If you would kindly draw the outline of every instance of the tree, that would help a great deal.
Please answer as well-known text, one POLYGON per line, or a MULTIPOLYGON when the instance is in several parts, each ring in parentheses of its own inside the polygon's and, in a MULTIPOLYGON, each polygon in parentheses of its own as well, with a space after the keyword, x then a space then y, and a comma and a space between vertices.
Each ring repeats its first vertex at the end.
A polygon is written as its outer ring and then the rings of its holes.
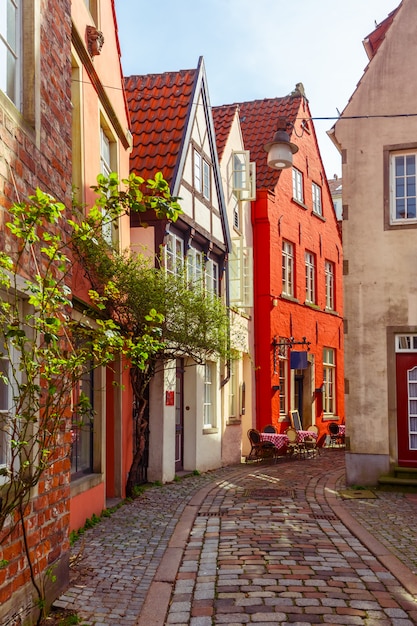
POLYGON ((227 359, 231 356, 229 341, 229 317, 227 309, 217 295, 207 292, 202 281, 190 281, 185 268, 179 269, 174 273, 168 273, 159 259, 150 259, 139 254, 133 255, 128 251, 120 253, 115 250, 110 252, 105 242, 97 240, 94 246, 86 246, 81 242, 78 254, 93 287, 96 299, 105 309, 107 315, 130 341, 130 350, 127 354, 130 362, 130 378, 134 399, 135 412, 134 455, 126 486, 127 495, 131 495, 137 480, 137 472, 144 450, 146 429, 148 425, 145 413, 147 402, 147 390, 150 382, 155 375, 167 362, 180 357, 187 357, 194 362, 201 363, 212 357, 227 359), (158 349, 143 351, 143 337, 148 334, 150 326, 160 341, 158 349))
MULTIPOLYGON (((71 275, 79 246, 94 247, 97 242, 104 243, 103 228, 105 220, 118 218, 125 212, 154 210, 158 216, 175 220, 180 211, 178 204, 170 195, 167 184, 159 174, 147 182, 133 175, 122 182, 123 189, 115 175, 99 179, 97 203, 89 210, 82 210, 75 219, 72 211, 38 189, 28 202, 13 205, 9 210, 11 218, 7 225, 10 234, 5 236, 6 244, 0 256, 0 538, 2 543, 20 521, 33 584, 38 592, 40 607, 43 602, 43 593, 33 567, 34 551, 29 549, 26 536, 25 509, 34 488, 55 463, 62 462, 65 472, 70 470, 71 426, 74 420, 83 420, 91 408, 85 396, 81 395, 76 405, 71 405, 71 391, 88 369, 110 365, 118 354, 128 354, 139 368, 145 368, 149 355, 161 349, 161 340, 157 331, 158 314, 150 308, 147 312, 139 334, 134 338, 111 317, 103 315, 104 305, 96 296, 78 320, 72 317, 71 275), (7 532, 1 532, 7 518, 12 522, 7 532)), ((105 290, 111 291, 110 280, 105 290)))

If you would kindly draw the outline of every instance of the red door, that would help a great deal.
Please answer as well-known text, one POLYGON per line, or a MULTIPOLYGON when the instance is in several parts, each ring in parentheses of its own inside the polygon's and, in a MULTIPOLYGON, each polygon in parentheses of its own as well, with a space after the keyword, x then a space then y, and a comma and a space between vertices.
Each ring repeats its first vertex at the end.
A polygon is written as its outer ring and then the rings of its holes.
POLYGON ((396 355, 397 401, 397 426, 398 448, 398 465, 406 467, 417 467, 417 353, 412 353, 398 354, 396 355))

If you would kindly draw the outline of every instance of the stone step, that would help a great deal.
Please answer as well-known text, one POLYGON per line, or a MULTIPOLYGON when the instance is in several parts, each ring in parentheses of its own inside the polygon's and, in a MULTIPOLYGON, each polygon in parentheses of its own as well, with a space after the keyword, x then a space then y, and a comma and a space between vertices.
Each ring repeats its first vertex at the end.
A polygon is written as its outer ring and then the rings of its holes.
POLYGON ((384 475, 380 476, 378 480, 378 484, 383 488, 405 488, 409 490, 417 491, 417 475, 414 477, 399 477, 392 474, 390 475, 384 475))

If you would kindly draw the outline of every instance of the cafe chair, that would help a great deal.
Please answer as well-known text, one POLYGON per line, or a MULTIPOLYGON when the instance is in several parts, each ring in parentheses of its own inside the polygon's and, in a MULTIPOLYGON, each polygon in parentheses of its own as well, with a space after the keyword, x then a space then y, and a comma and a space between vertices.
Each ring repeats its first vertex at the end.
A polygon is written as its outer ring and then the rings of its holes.
POLYGON ((258 460, 268 458, 275 458, 276 448, 272 442, 266 441, 261 441, 261 439, 259 431, 255 429, 249 429, 247 433, 251 446, 250 454, 245 460, 258 460))
POLYGON ((337 423, 332 422, 328 424, 328 431, 330 438, 330 447, 333 447, 340 443, 339 427, 337 423))
POLYGON ((267 424, 263 429, 263 432, 266 433, 270 433, 275 434, 277 431, 275 427, 271 424, 267 424))
POLYGON ((317 444, 318 442, 319 428, 315 425, 310 425, 306 430, 316 436, 306 437, 304 440, 304 445, 306 452, 307 456, 315 456, 316 452, 321 455, 321 451, 317 444))
POLYGON ((285 432, 287 436, 289 441, 287 446, 288 452, 291 456, 296 456, 300 457, 304 455, 304 445, 298 442, 298 437, 296 429, 290 426, 285 432))

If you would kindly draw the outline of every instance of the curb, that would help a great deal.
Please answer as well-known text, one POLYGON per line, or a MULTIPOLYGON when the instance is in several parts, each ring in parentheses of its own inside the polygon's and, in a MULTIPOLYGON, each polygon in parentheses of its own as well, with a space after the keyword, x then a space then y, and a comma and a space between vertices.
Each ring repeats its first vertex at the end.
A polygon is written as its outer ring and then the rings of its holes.
POLYGON ((343 470, 337 473, 331 474, 324 487, 324 495, 328 504, 334 513, 348 529, 375 557, 399 582, 411 595, 417 596, 417 575, 413 573, 410 569, 383 544, 361 525, 340 503, 336 496, 337 491, 336 484, 339 478, 343 475, 343 470))

